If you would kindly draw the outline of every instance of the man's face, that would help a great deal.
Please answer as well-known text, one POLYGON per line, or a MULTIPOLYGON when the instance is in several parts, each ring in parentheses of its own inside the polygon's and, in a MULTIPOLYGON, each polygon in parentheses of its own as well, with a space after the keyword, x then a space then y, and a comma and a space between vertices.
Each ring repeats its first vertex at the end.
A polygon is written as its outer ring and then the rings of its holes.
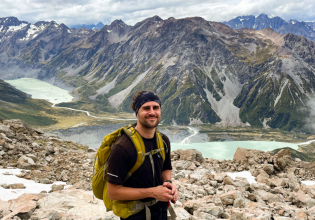
POLYGON ((138 122, 139 123, 144 127, 147 128, 155 128, 159 124, 161 116, 161 111, 160 106, 157 102, 153 101, 149 101, 151 102, 147 102, 141 106, 137 114, 138 122))

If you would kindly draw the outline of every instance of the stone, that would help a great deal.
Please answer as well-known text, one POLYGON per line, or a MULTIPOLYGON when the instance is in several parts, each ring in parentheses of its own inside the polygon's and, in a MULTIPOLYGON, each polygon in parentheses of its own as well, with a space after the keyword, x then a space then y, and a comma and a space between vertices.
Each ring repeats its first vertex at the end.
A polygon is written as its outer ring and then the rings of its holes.
POLYGON ((191 219, 191 215, 183 208, 179 207, 176 207, 175 210, 174 210, 177 216, 177 218, 181 219, 182 220, 189 220, 191 219))
POLYGON ((204 212, 196 211, 192 214, 198 218, 196 219, 211 220, 216 220, 218 219, 214 216, 210 214, 204 212))
POLYGON ((1 123, 0 124, 0 133, 2 133, 7 137, 11 138, 14 137, 14 133, 10 128, 10 127, 1 123))
POLYGON ((274 170, 274 166, 271 164, 264 164, 263 166, 263 170, 269 175, 273 174, 275 169, 274 170))
POLYGON ((230 191, 221 195, 220 194, 220 199, 222 203, 222 204, 227 205, 231 205, 233 204, 235 199, 240 198, 241 198, 241 192, 234 190, 232 191, 230 191))
POLYGON ((17 183, 15 184, 9 184, 7 187, 10 189, 24 189, 27 187, 23 186, 25 185, 21 183, 17 183))
POLYGON ((227 176, 225 178, 224 176, 223 183, 223 184, 228 185, 234 185, 233 179, 231 177, 227 176))
POLYGON ((269 192, 267 192, 263 190, 258 190, 254 193, 256 193, 256 197, 258 197, 267 203, 280 202, 284 202, 284 200, 282 196, 280 195, 276 195, 269 192))
POLYGON ((192 161, 196 161, 200 163, 201 163, 205 160, 204 159, 202 156, 201 152, 198 151, 194 149, 190 149, 188 150, 183 150, 180 154, 180 160, 186 160, 190 161, 194 162, 192 161))
POLYGON ((10 219, 16 216, 20 217, 22 219, 29 219, 30 217, 33 213, 37 206, 37 202, 39 198, 38 196, 31 194, 23 194, 12 202, 9 209, 12 212, 2 218, 5 219, 10 219))
POLYGON ((200 207, 197 211, 206 213, 211 214, 211 215, 217 217, 215 218, 219 218, 223 213, 223 209, 224 210, 222 206, 217 206, 213 203, 210 203, 205 206, 200 207))
POLYGON ((309 195, 304 193, 304 192, 300 190, 297 192, 293 192, 292 195, 293 199, 293 203, 297 205, 298 207, 302 207, 313 208, 311 207, 315 206, 315 199, 314 199, 309 195))
POLYGON ((24 155, 23 155, 18 159, 17 163, 17 167, 23 169, 36 169, 38 167, 36 163, 35 164, 34 160, 29 157, 28 157, 24 155))
POLYGON ((296 213, 295 214, 294 219, 302 219, 300 220, 304 219, 302 220, 307 219, 307 214, 306 216, 305 212, 299 211, 296 213))
MULTIPOLYGON (((263 151, 248 149, 238 147, 235 153, 234 152, 233 160, 238 161, 245 162, 243 161, 248 161, 249 158, 254 158, 260 153, 264 153, 263 151)), ((252 161, 251 163, 253 163, 252 161)))
POLYGON ((195 167, 194 163, 190 161, 180 160, 176 161, 174 161, 173 165, 175 169, 180 170, 186 170, 190 167, 191 169, 191 167, 195 167))
MULTIPOLYGON (((248 150, 243 149, 243 153, 239 151, 235 156, 236 160, 218 160, 207 158, 202 162, 198 153, 191 151, 186 152, 179 150, 172 153, 172 179, 179 192, 179 201, 173 206, 178 216, 177 220, 183 219, 187 220, 208 219, 249 219, 253 220, 270 219, 304 219, 315 220, 315 186, 308 186, 301 184, 301 180, 315 180, 315 164, 293 160, 287 151, 282 151, 274 156, 267 152, 248 150), (238 177, 231 179, 226 173, 247 170, 255 177, 256 183, 249 184, 247 179, 238 177), (237 160, 237 154, 245 159, 237 160)), ((53 185, 51 192, 37 194, 38 199, 14 200, 6 202, 0 201, 0 218, 9 219, 97 219, 120 220, 111 212, 105 212, 105 208, 102 200, 93 199, 91 188, 91 180, 95 150, 84 149, 79 145, 69 141, 63 141, 55 136, 33 131, 18 121, 7 121, 5 127, 7 133, 0 132, 0 168, 17 167, 23 163, 36 168, 22 172, 19 177, 43 183, 52 183, 58 180, 65 180, 74 186, 70 188, 60 185, 53 185), (9 137, 10 133, 14 134, 9 137)), ((10 189, 10 185, 2 184, 3 188, 10 189)))

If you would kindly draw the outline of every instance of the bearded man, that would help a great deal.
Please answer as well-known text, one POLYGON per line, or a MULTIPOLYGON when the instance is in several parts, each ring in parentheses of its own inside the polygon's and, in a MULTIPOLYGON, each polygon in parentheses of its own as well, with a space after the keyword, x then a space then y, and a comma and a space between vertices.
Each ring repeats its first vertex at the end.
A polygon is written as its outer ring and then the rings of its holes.
POLYGON ((137 118, 137 122, 134 126, 135 130, 139 133, 143 140, 147 154, 142 165, 129 177, 128 172, 135 164, 137 157, 137 152, 130 138, 125 134, 120 137, 113 147, 109 160, 107 181, 108 193, 109 198, 113 200, 141 200, 145 205, 149 203, 153 205, 146 206, 140 211, 125 219, 132 220, 144 220, 148 219, 157 220, 167 220, 167 207, 169 201, 176 202, 178 198, 178 192, 171 180, 171 172, 172 168, 170 156, 171 151, 169 137, 157 131, 157 127, 161 119, 161 102, 159 98, 155 93, 148 91, 140 91, 133 96, 131 107, 135 113, 137 118), (159 153, 154 153, 157 149, 157 135, 161 135, 164 143, 165 153, 164 161, 159 153))

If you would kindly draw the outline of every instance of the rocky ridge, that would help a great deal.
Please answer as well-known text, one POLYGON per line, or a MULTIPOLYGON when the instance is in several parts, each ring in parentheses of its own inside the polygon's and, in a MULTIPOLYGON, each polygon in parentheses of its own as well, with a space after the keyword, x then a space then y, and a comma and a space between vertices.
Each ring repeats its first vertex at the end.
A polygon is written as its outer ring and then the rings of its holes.
MULTIPOLYGON (((276 155, 266 152, 239 148, 235 153, 233 160, 217 160, 209 158, 203 158, 201 153, 195 150, 178 150, 172 152, 173 180, 179 191, 179 200, 174 206, 179 219, 195 220, 200 219, 267 219, 315 219, 315 186, 307 186, 301 183, 302 180, 315 180, 315 168, 314 164, 291 158, 288 150, 280 150, 276 155), (252 180, 239 177, 235 177, 229 172, 238 172, 249 172, 256 178, 252 180)), ((26 170, 19 176, 42 183, 52 183, 57 180, 64 181, 73 186, 65 189, 61 186, 54 185, 51 191, 38 194, 25 194, 16 199, 7 201, 0 201, 0 219, 119 219, 110 212, 105 212, 105 208, 101 200, 93 198, 91 190, 91 181, 93 162, 95 150, 73 142, 60 140, 57 136, 47 134, 32 128, 19 120, 0 120, 0 168, 17 167, 26 170)), ((2 185, 3 188, 17 187, 23 188, 23 186, 8 186, 2 185)))
POLYGON ((279 17, 278 16, 274 17, 269 16, 265 14, 261 14, 258 16, 249 15, 247 16, 239 16, 235 18, 223 23, 230 27, 235 29, 248 28, 259 30, 267 28, 270 28, 281 34, 291 33, 295 35, 299 35, 313 41, 315 40, 315 34, 313 26, 314 26, 314 22, 308 22, 293 20, 286 21, 279 17))
MULTIPOLYGON (((219 124, 223 126, 243 126, 279 128, 291 131, 313 132, 312 101, 315 93, 314 54, 314 42, 303 37, 291 34, 282 35, 270 29, 257 30, 249 29, 232 29, 221 23, 209 21, 199 17, 179 19, 169 18, 164 20, 157 16, 145 19, 133 26, 126 25, 123 21, 117 20, 99 30, 81 29, 70 29, 63 24, 52 22, 38 22, 33 25, 26 22, 21 22, 16 18, 0 18, 0 79, 15 79, 21 77, 37 78, 71 90, 76 101, 69 103, 63 103, 62 106, 90 111, 97 115, 106 112, 130 112, 129 104, 133 94, 139 90, 148 89, 157 92, 163 101, 163 111, 168 112, 163 121, 164 124, 186 125, 191 124, 219 124)), ((16 118, 11 114, 5 114, 6 119, 16 118)))

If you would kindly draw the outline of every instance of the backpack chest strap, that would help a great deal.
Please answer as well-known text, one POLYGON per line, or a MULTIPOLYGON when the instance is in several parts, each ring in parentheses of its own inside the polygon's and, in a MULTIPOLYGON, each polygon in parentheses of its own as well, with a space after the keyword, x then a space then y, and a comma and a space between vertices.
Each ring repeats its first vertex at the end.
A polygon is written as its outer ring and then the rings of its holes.
POLYGON ((148 152, 142 154, 143 156, 144 157, 149 155, 150 160, 152 169, 153 177, 153 181, 155 187, 155 180, 154 182, 155 176, 155 168, 154 164, 153 155, 159 153, 161 151, 160 147, 159 149, 155 149, 148 152))
POLYGON ((154 149, 148 152, 142 154, 143 157, 147 156, 151 154, 152 155, 159 153, 161 151, 160 147, 159 149, 154 149))

